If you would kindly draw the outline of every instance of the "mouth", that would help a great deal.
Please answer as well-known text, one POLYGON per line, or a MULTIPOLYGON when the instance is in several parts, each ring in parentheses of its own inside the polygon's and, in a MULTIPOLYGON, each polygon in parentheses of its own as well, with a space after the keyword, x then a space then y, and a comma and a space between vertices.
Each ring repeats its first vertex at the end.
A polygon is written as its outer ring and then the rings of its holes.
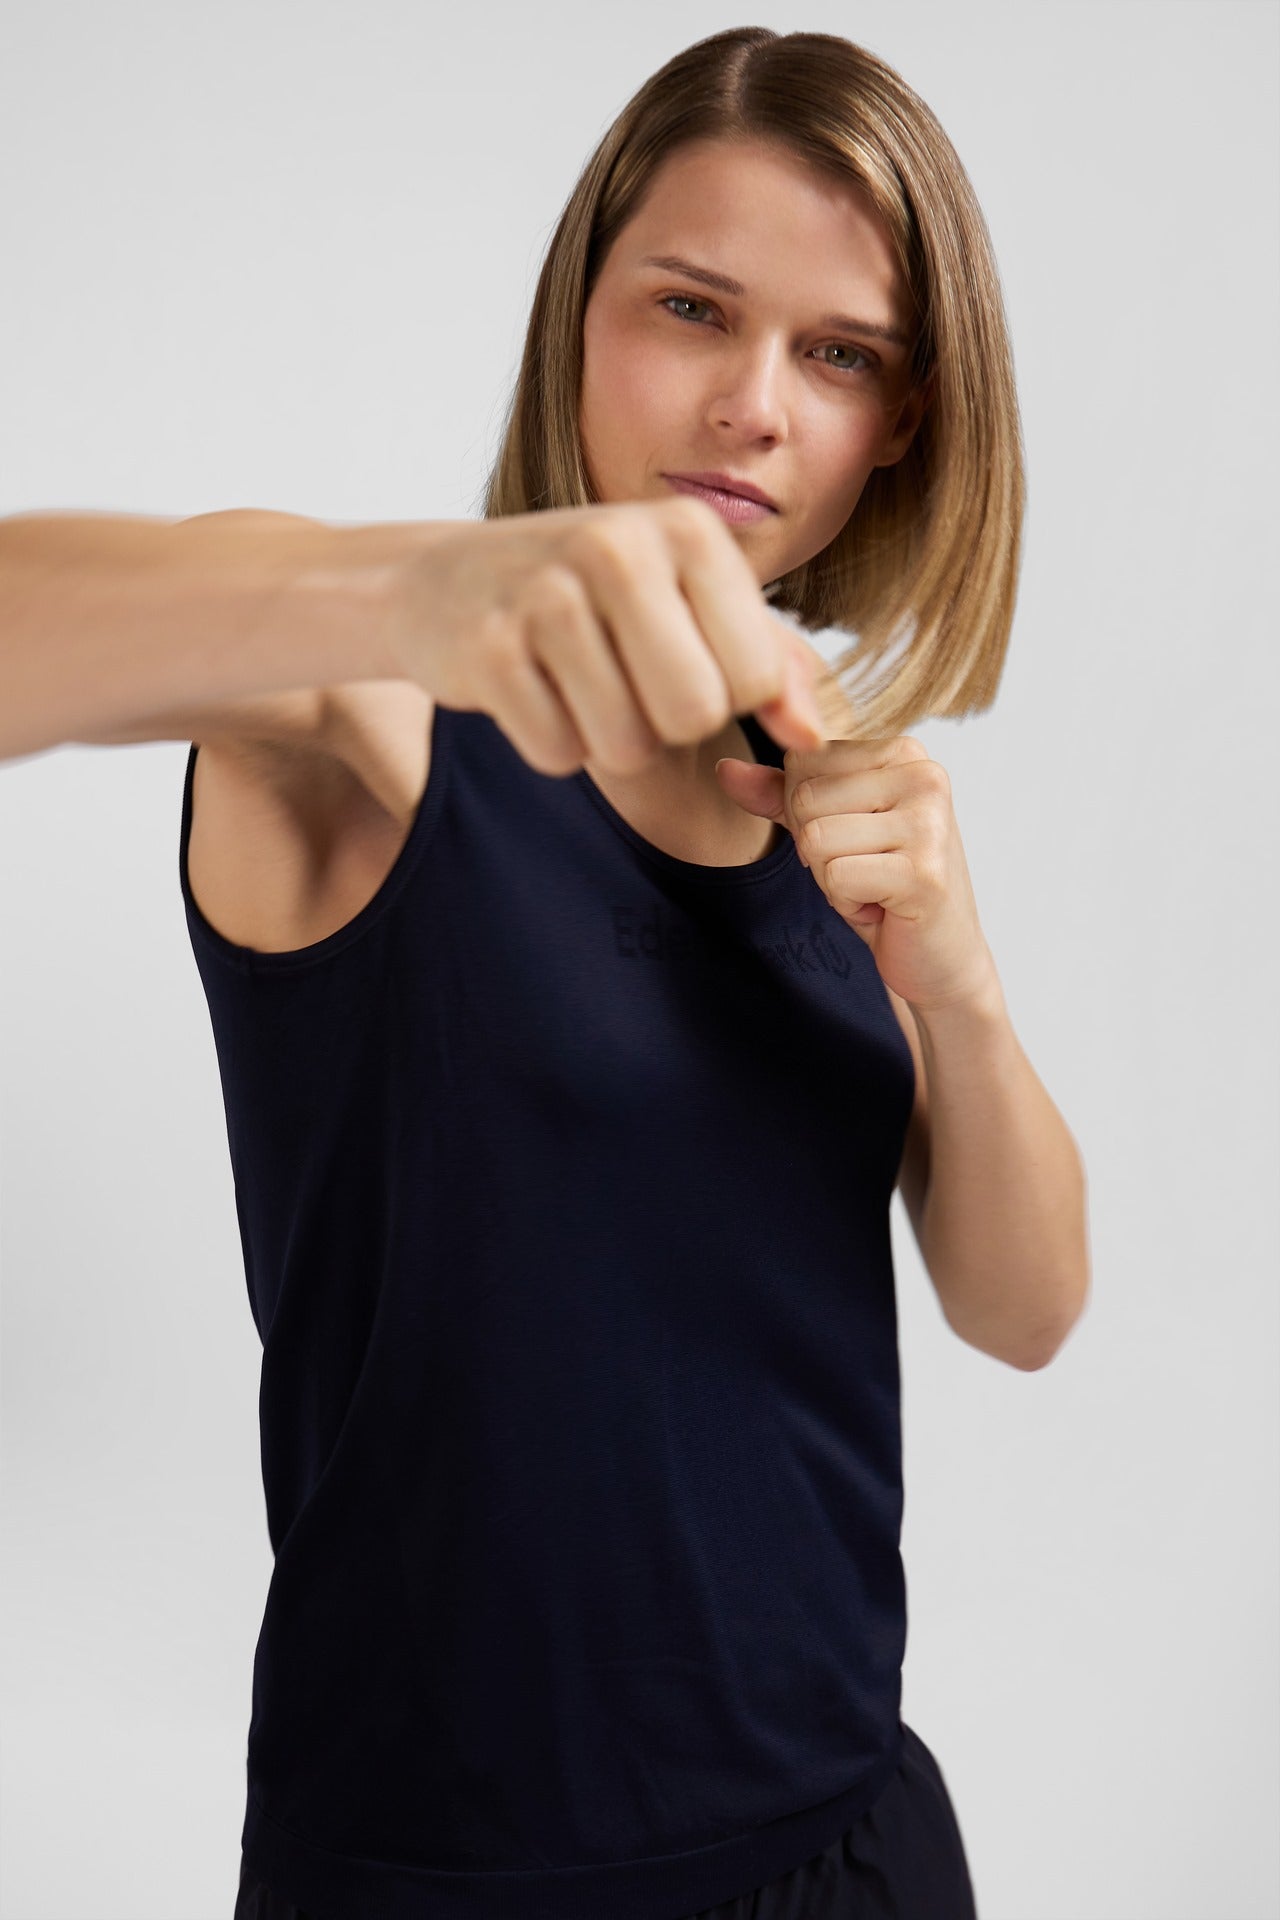
POLYGON ((748 482, 723 473, 690 473, 672 472, 661 476, 676 490, 702 497, 732 524, 742 524, 762 519, 778 512, 776 504, 763 490, 748 482))

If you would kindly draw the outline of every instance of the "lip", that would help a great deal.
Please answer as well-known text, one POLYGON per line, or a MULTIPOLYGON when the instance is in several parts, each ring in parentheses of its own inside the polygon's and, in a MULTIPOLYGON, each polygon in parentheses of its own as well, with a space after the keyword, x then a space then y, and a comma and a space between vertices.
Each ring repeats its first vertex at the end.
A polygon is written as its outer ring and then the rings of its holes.
POLYGON ((676 471, 663 475, 670 480, 685 481, 757 502, 774 512, 778 511, 777 503, 763 490, 746 480, 721 471, 676 471))

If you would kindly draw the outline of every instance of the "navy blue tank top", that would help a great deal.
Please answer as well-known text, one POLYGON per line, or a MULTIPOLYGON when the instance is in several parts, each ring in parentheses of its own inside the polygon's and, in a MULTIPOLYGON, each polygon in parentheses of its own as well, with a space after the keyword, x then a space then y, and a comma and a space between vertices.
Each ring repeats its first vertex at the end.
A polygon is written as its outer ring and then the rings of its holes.
MULTIPOLYGON (((222 937, 193 900, 187 866, 196 752, 187 757, 179 856, 181 893, 216 1044, 250 1306, 261 1338, 260 1454, 273 1567, 254 1659, 242 1849, 255 1875, 322 1920, 677 1920, 777 1877, 828 1845, 871 1805, 899 1762, 906 1625, 897 1314, 888 1216, 915 1088, 911 1053, 868 949, 828 903, 787 833, 755 863, 716 869, 672 857, 637 834, 583 771, 557 778, 532 770, 490 716, 435 707, 428 783, 401 851, 374 897, 340 929, 301 950, 260 953, 222 937)), ((758 760, 781 766, 783 751, 750 715, 741 720, 758 760)))

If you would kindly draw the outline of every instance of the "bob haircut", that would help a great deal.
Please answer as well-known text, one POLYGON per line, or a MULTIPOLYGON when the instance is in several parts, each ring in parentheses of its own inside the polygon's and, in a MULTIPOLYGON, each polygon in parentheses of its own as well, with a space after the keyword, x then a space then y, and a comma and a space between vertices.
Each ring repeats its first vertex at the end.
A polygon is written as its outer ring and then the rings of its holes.
POLYGON ((958 716, 990 708, 1001 677, 1015 606, 1025 488, 1023 447, 1010 341, 990 235, 968 176, 935 115, 890 66, 841 36, 746 27, 719 32, 682 50, 640 87, 604 135, 567 200, 542 265, 501 447, 484 496, 484 518, 596 503, 578 429, 585 305, 611 244, 634 213, 658 167, 680 146, 709 138, 769 140, 870 196, 887 229, 915 310, 910 382, 928 389, 925 413, 905 454, 893 465, 873 469, 846 524, 824 548, 763 589, 772 606, 807 631, 832 628, 857 637, 826 669, 855 711, 841 737, 888 738, 930 715, 958 716))

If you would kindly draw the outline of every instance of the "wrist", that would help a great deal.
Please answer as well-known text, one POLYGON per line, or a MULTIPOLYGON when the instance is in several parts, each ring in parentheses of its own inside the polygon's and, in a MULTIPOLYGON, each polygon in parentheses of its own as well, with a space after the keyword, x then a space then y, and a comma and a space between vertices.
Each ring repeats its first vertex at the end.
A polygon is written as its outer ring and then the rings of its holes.
POLYGON ((421 658, 422 647, 405 647, 407 609, 430 604, 430 595, 422 590, 422 571, 438 552, 452 546, 461 531, 473 526, 468 521, 410 521, 326 526, 294 579, 298 594, 324 604, 341 657, 329 681, 414 678, 409 662, 421 658))
POLYGON ((972 988, 952 996, 944 1003, 929 1006, 909 1001, 918 1028, 925 1032, 936 1033, 948 1028, 996 1028, 1007 1020, 1007 1008, 999 976, 992 963, 972 988))

